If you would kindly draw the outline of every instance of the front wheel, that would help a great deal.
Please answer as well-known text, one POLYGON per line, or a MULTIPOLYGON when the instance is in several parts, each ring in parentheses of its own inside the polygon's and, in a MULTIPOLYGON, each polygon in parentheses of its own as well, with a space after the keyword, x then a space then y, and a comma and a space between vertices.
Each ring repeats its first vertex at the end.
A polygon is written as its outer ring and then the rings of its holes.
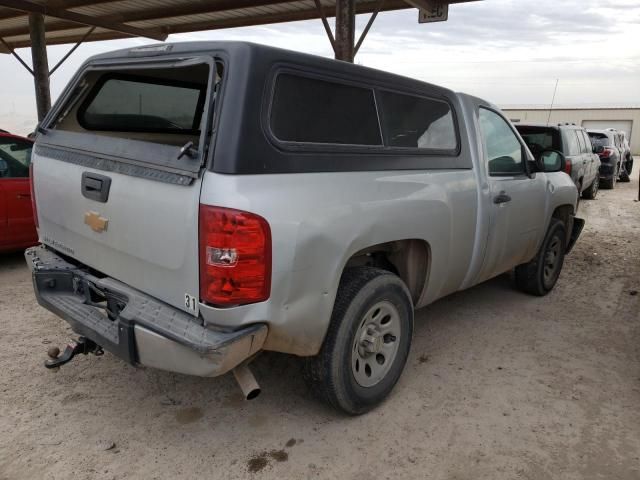
POLYGON ((555 285, 560 274, 563 264, 566 245, 566 230, 564 225, 560 220, 553 218, 550 225, 544 240, 537 254, 530 262, 518 266, 515 270, 515 275, 516 285, 524 292, 539 296, 543 296, 549 293, 555 285))
POLYGON ((365 413, 383 401, 391 391, 401 375, 409 353, 413 331, 413 304, 407 287, 398 276, 385 270, 369 267, 358 267, 345 270, 340 283, 329 328, 322 348, 318 355, 306 360, 304 371, 306 381, 314 393, 332 406, 349 414, 354 415, 365 413))

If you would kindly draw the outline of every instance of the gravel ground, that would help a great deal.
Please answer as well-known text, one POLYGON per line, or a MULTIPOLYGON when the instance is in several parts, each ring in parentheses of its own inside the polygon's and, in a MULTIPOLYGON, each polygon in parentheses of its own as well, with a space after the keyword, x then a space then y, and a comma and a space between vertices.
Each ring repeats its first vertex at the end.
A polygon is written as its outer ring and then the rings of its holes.
POLYGON ((507 275, 442 300, 418 313, 414 343, 407 367, 390 400, 371 413, 357 418, 345 418, 312 399, 301 379, 299 361, 282 355, 265 354, 253 364, 264 393, 252 402, 244 402, 232 377, 200 379, 128 366, 108 353, 101 357, 79 357, 56 373, 41 367, 48 346, 64 344, 71 335, 65 323, 35 304, 27 269, 20 255, 0 256, 0 480, 8 479, 329 478, 352 479, 391 478, 465 479, 640 479, 640 266, 640 203, 634 202, 639 187, 636 181, 600 193, 596 201, 582 201, 579 211, 588 224, 573 253, 568 258, 556 289, 547 298, 535 298, 514 291, 507 275))

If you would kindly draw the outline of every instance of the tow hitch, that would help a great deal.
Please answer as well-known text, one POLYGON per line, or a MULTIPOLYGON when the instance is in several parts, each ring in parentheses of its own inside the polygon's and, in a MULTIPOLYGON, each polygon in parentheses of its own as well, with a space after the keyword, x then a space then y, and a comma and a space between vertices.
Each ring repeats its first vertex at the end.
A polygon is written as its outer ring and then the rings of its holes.
POLYGON ((50 348, 47 353, 51 359, 44 362, 44 366, 50 369, 62 366, 70 361, 75 356, 79 354, 87 355, 87 354, 91 353, 97 356, 103 355, 104 353, 103 348, 96 344, 96 343, 85 337, 80 336, 77 341, 71 341, 66 347, 64 351, 60 355, 60 349, 56 347, 50 348))

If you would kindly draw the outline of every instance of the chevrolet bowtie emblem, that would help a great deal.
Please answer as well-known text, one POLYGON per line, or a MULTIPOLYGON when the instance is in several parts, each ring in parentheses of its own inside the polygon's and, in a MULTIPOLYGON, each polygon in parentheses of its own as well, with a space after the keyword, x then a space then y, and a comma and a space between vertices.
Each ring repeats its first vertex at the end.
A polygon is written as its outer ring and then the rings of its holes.
POLYGON ((104 217, 100 216, 98 212, 90 211, 85 213, 84 218, 84 223, 88 225, 93 231, 100 233, 107 230, 108 223, 108 219, 104 217))

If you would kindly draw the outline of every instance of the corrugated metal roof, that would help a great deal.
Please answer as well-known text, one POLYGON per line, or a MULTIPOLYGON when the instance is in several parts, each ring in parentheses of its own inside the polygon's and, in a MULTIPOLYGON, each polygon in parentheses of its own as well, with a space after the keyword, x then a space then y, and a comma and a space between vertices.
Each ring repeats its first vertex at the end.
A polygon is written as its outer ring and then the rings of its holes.
MULTIPOLYGON (((90 25, 99 25, 84 41, 93 41, 131 37, 135 34, 122 32, 133 27, 140 29, 141 33, 157 39, 173 33, 178 33, 267 24, 321 18, 314 0, 46 0, 0 0, 0 36, 12 49, 30 46, 28 14, 24 11, 34 5, 45 9, 45 21, 47 45, 77 42, 87 33, 90 25), (60 12, 68 12, 84 16, 82 22, 61 18, 60 12)), ((356 13, 369 13, 375 11, 380 0, 356 0, 356 13)), ((413 8, 403 0, 384 0, 382 11, 413 8)), ((335 15, 335 0, 320 0, 327 18, 335 15)), ((446 0, 446 3, 463 3, 475 0, 446 0)), ((6 47, 0 43, 0 53, 10 53, 6 47)))

